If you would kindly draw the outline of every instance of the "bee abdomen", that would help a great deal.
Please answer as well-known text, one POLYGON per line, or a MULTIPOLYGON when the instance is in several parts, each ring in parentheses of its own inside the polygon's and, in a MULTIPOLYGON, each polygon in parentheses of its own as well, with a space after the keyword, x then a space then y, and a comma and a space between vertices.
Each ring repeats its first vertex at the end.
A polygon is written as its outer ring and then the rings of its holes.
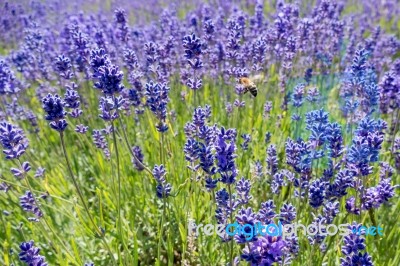
POLYGON ((251 94, 255 97, 257 96, 257 87, 255 86, 251 86, 250 88, 249 86, 248 92, 249 90, 251 94))

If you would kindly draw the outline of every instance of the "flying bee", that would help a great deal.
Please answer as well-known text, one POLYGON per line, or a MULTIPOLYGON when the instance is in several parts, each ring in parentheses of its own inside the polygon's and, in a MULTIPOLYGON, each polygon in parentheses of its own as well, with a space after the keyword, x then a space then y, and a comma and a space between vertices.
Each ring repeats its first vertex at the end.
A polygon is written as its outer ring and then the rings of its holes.
POLYGON ((250 92, 255 98, 257 95, 257 88, 253 81, 246 77, 242 77, 240 78, 239 79, 239 84, 241 84, 244 88, 245 89, 244 93, 250 92))

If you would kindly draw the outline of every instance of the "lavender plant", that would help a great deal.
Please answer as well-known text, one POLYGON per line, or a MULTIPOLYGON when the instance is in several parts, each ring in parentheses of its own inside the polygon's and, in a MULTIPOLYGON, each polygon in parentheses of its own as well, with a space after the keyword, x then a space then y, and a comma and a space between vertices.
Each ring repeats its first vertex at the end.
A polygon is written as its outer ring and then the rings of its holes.
MULTIPOLYGON (((400 111, 399 6, 396 1, 341 1, 323 0, 314 2, 216 1, 90 1, 30 1, 19 0, 0 3, 0 141, 3 153, 0 163, 0 222, 4 233, 0 235, 0 265, 234 265, 400 265, 400 258, 393 247, 400 241, 396 212, 399 208, 398 191, 400 163, 400 111), (327 226, 314 235, 297 231, 297 235, 252 235, 249 226, 235 235, 226 233, 209 235, 209 223, 227 229, 229 224, 246 225, 269 224, 327 226), (257 85, 258 97, 248 97, 238 80, 246 76, 257 85), (347 236, 326 234, 331 226, 345 223, 351 231, 347 236), (383 228, 384 235, 369 235, 371 226, 383 228)), ((280 232, 272 227, 271 234, 280 232)))

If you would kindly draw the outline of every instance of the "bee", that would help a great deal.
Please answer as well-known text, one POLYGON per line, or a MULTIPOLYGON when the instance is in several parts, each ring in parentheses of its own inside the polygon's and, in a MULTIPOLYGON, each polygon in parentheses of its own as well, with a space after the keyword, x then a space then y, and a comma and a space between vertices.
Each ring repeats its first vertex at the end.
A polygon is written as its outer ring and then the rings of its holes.
POLYGON ((245 77, 241 77, 240 79, 239 77, 239 84, 240 84, 244 87, 245 91, 244 93, 250 92, 255 98, 257 95, 257 88, 255 84, 249 78, 245 77))

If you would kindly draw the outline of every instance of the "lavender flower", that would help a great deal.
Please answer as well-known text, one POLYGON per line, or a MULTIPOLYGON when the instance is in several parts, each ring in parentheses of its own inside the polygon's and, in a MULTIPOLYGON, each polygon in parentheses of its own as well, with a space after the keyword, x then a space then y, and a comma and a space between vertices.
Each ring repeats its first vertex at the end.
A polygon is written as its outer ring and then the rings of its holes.
POLYGON ((95 145, 98 149, 101 149, 106 157, 107 160, 110 160, 111 155, 109 150, 107 141, 101 130, 93 130, 92 138, 95 145))
POLYGON ((236 184, 236 189, 238 197, 238 202, 243 205, 248 203, 251 199, 252 197, 249 195, 251 186, 250 182, 242 177, 236 184))
POLYGON ((22 208, 24 211, 33 213, 36 217, 40 219, 43 215, 43 214, 40 209, 36 202, 35 197, 32 193, 31 191, 27 191, 24 195, 20 197, 20 204, 22 208))
POLYGON ((93 78, 99 78, 103 75, 100 72, 100 68, 105 66, 109 66, 111 63, 108 58, 108 56, 103 48, 101 48, 97 50, 92 50, 90 56, 90 65, 92 69, 93 73, 93 78))
POLYGON ((34 177, 37 178, 42 177, 44 176, 45 172, 46 169, 41 167, 38 167, 35 173, 34 177))
POLYGON ((340 125, 336 123, 329 123, 326 129, 328 145, 329 150, 331 158, 338 158, 343 152, 343 148, 344 148, 343 144, 343 140, 340 125))
POLYGON ((263 237, 262 236, 257 238, 257 241, 253 242, 243 250, 243 254, 241 256, 242 259, 248 262, 252 265, 271 265, 275 262, 280 262, 284 253, 285 241, 283 241, 281 237, 273 237, 269 236, 263 237))
POLYGON ((153 169, 153 175, 157 182, 156 193, 158 198, 163 199, 161 198, 166 198, 170 195, 172 187, 171 186, 168 182, 167 184, 165 177, 167 173, 164 166, 162 165, 155 165, 153 169))
POLYGON ((347 211, 348 212, 353 214, 360 215, 360 209, 356 207, 356 201, 355 197, 351 197, 346 200, 346 202, 345 207, 347 211))
POLYGON ((63 106, 64 106, 64 102, 57 94, 51 95, 53 94, 49 94, 44 98, 42 100, 43 105, 42 106, 46 113, 47 113, 45 117, 46 120, 51 121, 50 124, 51 128, 52 128, 60 132, 64 131, 66 128, 68 124, 65 119, 66 111, 65 113, 63 106))
POLYGON ((322 206, 324 199, 325 196, 326 182, 320 181, 321 180, 316 180, 312 182, 309 189, 309 196, 310 200, 309 203, 313 208, 317 208, 321 206, 322 206))
POLYGON ((161 84, 152 82, 152 81, 146 84, 146 90, 147 104, 152 112, 156 116, 159 121, 156 127, 159 132, 163 133, 167 131, 169 126, 165 123, 167 111, 166 113, 166 107, 169 101, 168 94, 170 89, 165 83, 161 84))
POLYGON ((248 150, 248 145, 251 141, 251 136, 248 134, 242 134, 241 136, 244 140, 244 142, 240 145, 244 151, 248 150))
POLYGON ((266 159, 267 165, 267 174, 271 176, 274 176, 278 169, 278 163, 276 147, 276 146, 272 144, 268 147, 267 151, 267 155, 266 159))
POLYGON ((237 133, 230 130, 226 130, 223 126, 218 134, 216 145, 215 147, 216 151, 216 155, 218 171, 221 176, 221 182, 223 183, 230 184, 234 183, 237 175, 237 171, 236 166, 234 160, 236 158, 235 149, 236 151, 236 146, 233 139, 228 135, 232 132, 235 136, 237 133))
POLYGON ((78 125, 77 125, 75 129, 76 132, 81 134, 85 134, 88 130, 89 127, 82 124, 78 125))
POLYGON ((134 146, 133 148, 132 146, 132 151, 135 156, 135 157, 132 158, 131 161, 135 169, 136 169, 139 171, 143 171, 144 169, 143 162, 144 156, 140 147, 138 146, 134 146))
POLYGON ((16 78, 13 72, 12 71, 4 60, 0 59, 0 95, 8 94, 17 92, 17 88, 15 87, 16 83, 15 84, 16 78))
POLYGON ((124 86, 122 83, 123 79, 123 72, 118 70, 120 69, 116 66, 111 64, 107 66, 105 65, 98 68, 98 81, 94 84, 96 88, 102 91, 105 95, 112 96, 116 94, 116 93, 120 93, 123 90, 124 86))
POLYGON ((188 35, 183 38, 183 46, 185 49, 185 57, 187 60, 188 65, 192 68, 193 72, 193 78, 189 78, 186 83, 186 85, 190 88, 194 90, 200 89, 202 86, 202 80, 197 77, 196 75, 203 66, 203 64, 200 58, 200 56, 202 53, 200 39, 195 36, 195 34, 190 34, 192 35, 188 35))
POLYGON ((200 166, 206 174, 211 176, 215 174, 217 170, 214 164, 214 155, 212 151, 212 147, 211 146, 207 146, 202 143, 198 143, 199 145, 198 150, 198 154, 200 162, 200 166))
POLYGON ((72 66, 70 59, 64 55, 61 55, 56 58, 55 66, 56 64, 56 69, 59 73, 61 77, 67 80, 71 79, 74 76, 71 70, 72 66))
POLYGON ((285 203, 281 208, 280 211, 279 219, 282 223, 283 224, 290 224, 296 217, 296 209, 293 205, 285 203))
POLYGON ((354 223, 348 227, 353 232, 349 235, 344 237, 344 244, 342 247, 342 252, 345 257, 341 259, 341 266, 363 265, 368 266, 374 266, 371 258, 367 252, 361 253, 366 249, 365 241, 364 237, 360 234, 354 232, 358 232, 361 226, 355 223, 354 223))
POLYGON ((24 262, 29 266, 45 266, 49 265, 45 262, 45 257, 39 255, 40 249, 34 246, 34 241, 32 240, 30 241, 21 243, 20 247, 21 251, 19 254, 19 259, 23 262, 24 262))
POLYGON ((3 152, 6 156, 6 159, 17 159, 24 154, 28 146, 28 141, 25 137, 22 130, 7 122, 0 122, 0 142, 4 149, 3 152))
POLYGON ((268 224, 272 222, 273 218, 277 217, 276 216, 275 209, 276 207, 273 201, 274 200, 269 200, 261 204, 261 207, 259 211, 257 216, 260 221, 266 224, 268 224))

